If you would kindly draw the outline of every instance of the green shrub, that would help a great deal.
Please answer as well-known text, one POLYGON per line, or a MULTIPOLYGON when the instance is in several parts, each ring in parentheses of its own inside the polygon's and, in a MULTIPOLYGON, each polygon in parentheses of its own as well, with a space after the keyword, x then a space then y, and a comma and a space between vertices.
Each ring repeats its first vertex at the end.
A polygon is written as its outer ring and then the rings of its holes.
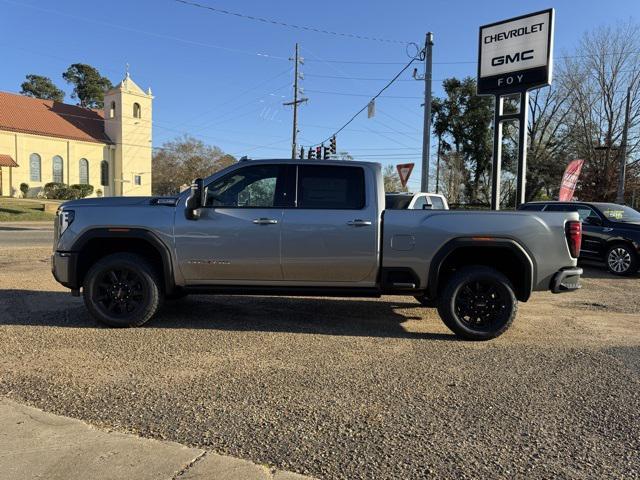
POLYGON ((58 199, 62 200, 66 199, 69 194, 67 185, 63 183, 55 182, 50 182, 45 184, 43 190, 45 198, 50 199, 58 199))
POLYGON ((29 185, 26 183, 21 183, 19 187, 19 188, 23 195, 23 198, 26 198, 29 190, 29 185))
POLYGON ((92 194, 94 190, 94 186, 87 184, 74 184, 69 187, 73 194, 73 198, 77 199, 84 198, 92 194))
POLYGON ((44 197, 48 199, 67 200, 71 200, 83 198, 93 193, 94 188, 92 185, 82 184, 77 184, 69 186, 63 183, 51 182, 44 185, 44 197))

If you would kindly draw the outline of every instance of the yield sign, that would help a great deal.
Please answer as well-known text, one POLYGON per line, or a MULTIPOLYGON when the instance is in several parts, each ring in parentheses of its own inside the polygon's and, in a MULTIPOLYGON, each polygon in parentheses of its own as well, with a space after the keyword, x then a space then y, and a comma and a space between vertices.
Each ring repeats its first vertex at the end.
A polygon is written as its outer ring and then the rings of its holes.
POLYGON ((402 186, 405 187, 411 174, 415 164, 413 163, 408 163, 406 164, 398 164, 396 168, 398 172, 402 186))

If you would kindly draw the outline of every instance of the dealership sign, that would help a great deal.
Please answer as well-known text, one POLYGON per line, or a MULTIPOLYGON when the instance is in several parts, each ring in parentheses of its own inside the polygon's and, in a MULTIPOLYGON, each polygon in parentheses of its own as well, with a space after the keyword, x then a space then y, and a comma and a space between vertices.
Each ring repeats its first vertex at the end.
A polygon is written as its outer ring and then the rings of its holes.
POLYGON ((552 73, 553 32, 554 28, 554 10, 550 9, 482 26, 479 31, 478 86, 478 94, 496 94, 525 91, 532 88, 550 85, 552 73))

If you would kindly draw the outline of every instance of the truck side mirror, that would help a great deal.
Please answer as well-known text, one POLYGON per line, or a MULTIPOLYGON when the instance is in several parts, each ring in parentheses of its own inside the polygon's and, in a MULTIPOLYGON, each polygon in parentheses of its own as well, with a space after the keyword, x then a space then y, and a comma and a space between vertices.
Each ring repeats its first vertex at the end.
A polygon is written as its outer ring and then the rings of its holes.
POLYGON ((192 184, 190 193, 186 200, 186 206, 185 215, 188 220, 198 220, 200 217, 200 210, 203 205, 204 207, 204 184, 202 178, 196 178, 192 184))

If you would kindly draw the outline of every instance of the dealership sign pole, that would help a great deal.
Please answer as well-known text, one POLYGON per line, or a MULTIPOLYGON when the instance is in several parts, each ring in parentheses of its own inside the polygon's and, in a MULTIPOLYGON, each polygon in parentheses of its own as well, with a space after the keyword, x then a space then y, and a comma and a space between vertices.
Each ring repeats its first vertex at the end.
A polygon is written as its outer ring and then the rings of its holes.
POLYGON ((500 196, 502 141, 502 121, 519 120, 518 163, 516 197, 516 206, 525 201, 528 106, 528 90, 550 85, 552 76, 552 62, 554 19, 554 9, 549 9, 479 27, 478 83, 477 90, 478 95, 495 95, 492 186, 491 209, 500 210, 500 196), (519 112, 504 114, 504 96, 517 96, 519 101, 519 112))

